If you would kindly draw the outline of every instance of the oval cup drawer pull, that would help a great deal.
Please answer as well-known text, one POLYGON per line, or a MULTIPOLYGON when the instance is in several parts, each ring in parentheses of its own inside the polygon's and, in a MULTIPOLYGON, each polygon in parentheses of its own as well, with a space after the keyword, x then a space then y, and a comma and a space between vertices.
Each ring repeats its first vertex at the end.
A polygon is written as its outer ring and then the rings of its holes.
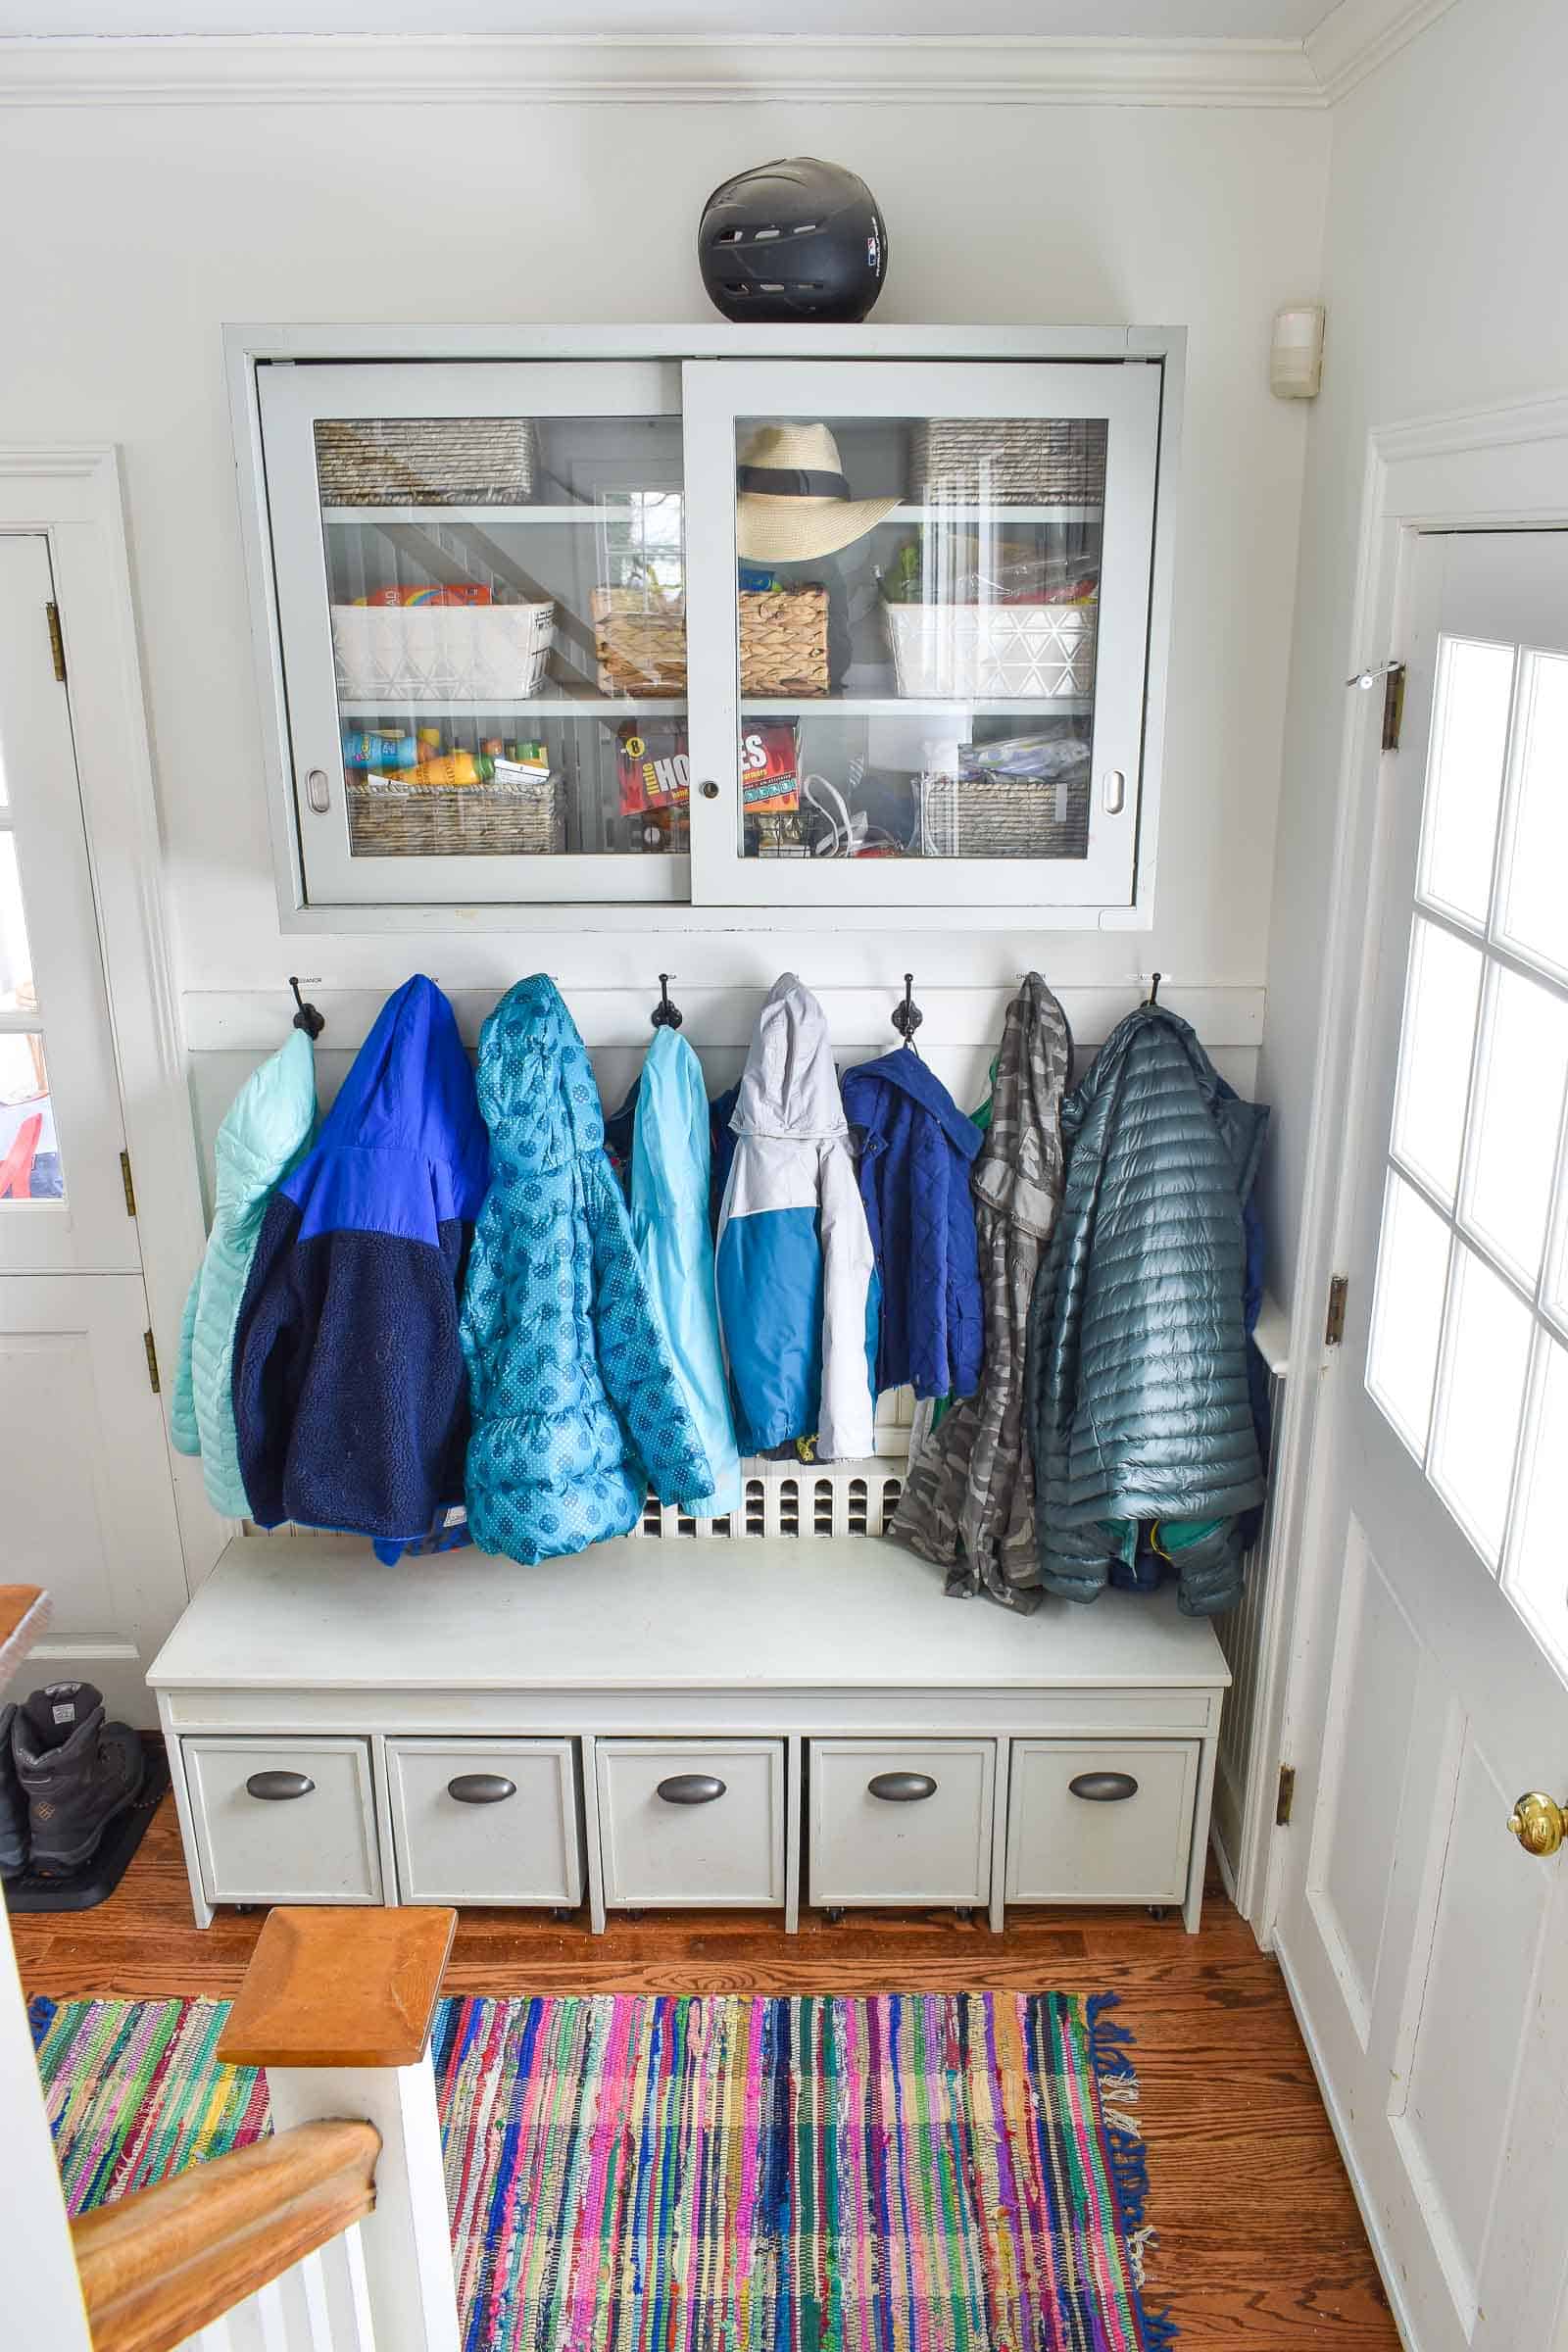
POLYGON ((709 1803, 721 1798, 726 1792, 726 1784, 714 1775, 688 1773, 673 1776, 660 1783, 657 1788, 659 1798, 668 1804, 689 1806, 709 1803))
POLYGON ((923 1801, 935 1793, 938 1784, 934 1778, 926 1774, 910 1771, 895 1771, 876 1775, 867 1784, 868 1793, 881 1801, 900 1803, 923 1801))
POLYGON ((295 1770, 272 1769, 257 1772, 248 1778, 245 1785, 247 1793, 254 1798, 266 1801, 280 1801, 301 1798, 315 1791, 316 1784, 307 1774, 295 1770))
POLYGON ((1112 1802, 1125 1800, 1137 1794, 1139 1784, 1131 1774, 1114 1771, 1092 1771, 1078 1775, 1069 1782, 1069 1791, 1074 1797, 1093 1802, 1112 1802))
POLYGON ((467 1804, 490 1804, 504 1801, 516 1793, 516 1787, 513 1781, 498 1773, 469 1773, 455 1777, 448 1785, 448 1794, 456 1801, 467 1804))

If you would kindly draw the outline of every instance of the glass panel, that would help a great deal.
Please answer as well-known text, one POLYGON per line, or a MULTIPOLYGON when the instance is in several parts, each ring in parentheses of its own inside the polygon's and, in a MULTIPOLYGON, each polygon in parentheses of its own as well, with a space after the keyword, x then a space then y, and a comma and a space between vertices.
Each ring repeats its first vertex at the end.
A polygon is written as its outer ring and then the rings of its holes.
POLYGON ((1562 882, 1568 862, 1568 657, 1529 653, 1523 657, 1520 716, 1516 728, 1515 807, 1501 895, 1498 930, 1522 952, 1559 969, 1568 967, 1568 908, 1562 882))
POLYGON ((354 856, 657 855, 687 848, 685 747, 684 505, 678 417, 323 419, 315 424, 352 849, 354 856), (648 781, 645 762, 680 759, 674 767, 648 781))
POLYGON ((1439 926, 1417 917, 1414 925, 1402 1025, 1393 1144, 1396 1155, 1451 1204, 1457 1180, 1483 959, 1479 951, 1439 926))
POLYGON ((1537 1402, 1524 1457, 1507 1584, 1531 1617, 1558 1662, 1568 1659, 1568 1547, 1563 1539, 1562 1464, 1568 1459, 1568 1352, 1559 1343, 1543 1342, 1538 1367, 1537 1402))
POLYGON ((35 1009, 37 1004, 14 835, 0 831, 0 1011, 26 1011, 35 1009))
POLYGON ((1446 638, 1441 646, 1421 858, 1421 894, 1483 925, 1487 917, 1515 658, 1511 647, 1446 638))
POLYGON ((1534 1324, 1531 1310, 1484 1261, 1459 1244, 1444 1357, 1444 1374, 1433 1436, 1429 1473, 1436 1487, 1490 1565, 1496 1565, 1502 1542, 1534 1324))
POLYGON ((18 1200, 60 1200, 64 1191, 59 1151, 49 1094, 42 1035, 32 1033, 0 1033, 0 1209, 18 1200))
POLYGON ((1462 1220, 1533 1290, 1544 1238, 1558 1140, 1565 1074, 1568 1070, 1568 1004, 1544 988, 1494 964, 1491 976, 1475 1102, 1472 1107, 1462 1220))
POLYGON ((752 418, 738 420, 736 439, 740 681, 743 739, 756 739, 742 790, 741 848, 746 857, 1087 858, 1089 849, 1091 757, 1107 434, 1103 418, 752 418))
POLYGON ((1425 1452, 1443 1314, 1450 1236, 1446 1225, 1415 1191, 1391 1170, 1387 1181, 1367 1371, 1367 1388, 1419 1459, 1425 1452))

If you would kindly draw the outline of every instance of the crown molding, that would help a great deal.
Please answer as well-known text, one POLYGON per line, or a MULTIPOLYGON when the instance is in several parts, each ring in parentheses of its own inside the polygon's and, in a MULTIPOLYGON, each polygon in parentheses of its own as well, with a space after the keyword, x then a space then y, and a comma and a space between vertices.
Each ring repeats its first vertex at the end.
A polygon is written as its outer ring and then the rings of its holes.
POLYGON ((1389 59, 1456 5, 1456 0, 1341 0, 1303 43, 1304 58, 1326 104, 1335 105, 1389 59))
POLYGON ((1324 98, 1301 43, 1288 40, 781 36, 313 36, 0 38, 0 105, 40 106, 308 103, 729 103, 737 100, 947 106, 960 103, 1293 108, 1320 108, 1324 98))

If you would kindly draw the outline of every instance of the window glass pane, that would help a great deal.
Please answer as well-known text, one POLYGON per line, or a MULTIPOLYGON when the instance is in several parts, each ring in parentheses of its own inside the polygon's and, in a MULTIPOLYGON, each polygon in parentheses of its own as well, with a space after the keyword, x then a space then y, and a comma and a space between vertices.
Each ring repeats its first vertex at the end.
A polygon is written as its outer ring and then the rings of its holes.
POLYGON ((1534 1319, 1529 1309, 1497 1275, 1461 1243, 1455 1266, 1444 1358, 1444 1375, 1434 1429, 1429 1476, 1489 1564, 1495 1565, 1501 1546, 1524 1396, 1534 1319))
POLYGON ((1391 1170, 1387 1182, 1367 1372, 1367 1389, 1419 1458, 1424 1457, 1442 1323, 1450 1236, 1445 1223, 1419 1195, 1391 1170))
POLYGON ((48 1087, 43 1038, 38 1034, 0 1033, 0 1211, 18 1200, 58 1200, 64 1197, 60 1158, 48 1087))
POLYGON ((1482 925, 1487 917, 1515 655, 1510 647, 1445 638, 1440 651, 1421 860, 1421 893, 1482 925))
POLYGON ((1404 1006, 1394 1127, 1395 1152, 1446 1201, 1452 1202, 1458 1174, 1476 1015, 1483 965, 1481 952, 1441 927, 1418 917, 1414 926, 1404 1006))
POLYGON ((1101 418, 858 417, 741 418, 735 443, 742 762, 741 849, 746 857, 1087 858, 1107 428, 1101 418))
POLYGON ((674 416, 322 418, 314 427, 330 602, 351 854, 363 857, 656 855, 688 849, 683 488, 680 420, 674 416))
POLYGON ((1524 655, 1516 752, 1516 805, 1501 896, 1498 930, 1517 948, 1558 968, 1568 968, 1568 901, 1564 894, 1568 869, 1568 657, 1541 654, 1524 655))
POLYGON ((1568 1055, 1568 1004, 1545 988, 1494 965, 1491 980, 1466 1167, 1464 1220, 1529 1287, 1534 1288, 1545 1232, 1568 1055))
POLYGON ((1564 1542, 1563 1465, 1568 1459, 1568 1350, 1555 1342, 1544 1343, 1539 1366, 1536 1407, 1524 1460, 1507 1581, 1559 1661, 1568 1658, 1568 1543, 1564 1542))
POLYGON ((23 903, 15 838, 8 832, 0 832, 0 1011, 32 1010, 36 1004, 30 951, 23 903))

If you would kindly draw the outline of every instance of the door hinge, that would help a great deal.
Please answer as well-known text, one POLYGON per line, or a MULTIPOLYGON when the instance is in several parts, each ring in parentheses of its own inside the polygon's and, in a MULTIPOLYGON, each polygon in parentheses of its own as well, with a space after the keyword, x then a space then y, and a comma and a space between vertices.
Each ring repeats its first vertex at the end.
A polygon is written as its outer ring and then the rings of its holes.
POLYGON ((1348 1286, 1348 1276, 1336 1274, 1330 1281, 1324 1340, 1325 1347, 1339 1347, 1344 1341, 1348 1286))
POLYGON ((122 1150, 119 1156, 126 1213, 135 1219, 137 1212, 130 1158, 127 1151, 122 1150))
POLYGON ((1402 722, 1406 670, 1404 662, 1395 662, 1386 673, 1382 726, 1381 747, 1386 752, 1399 750, 1402 722))
POLYGON ((1296 1767, 1282 1764, 1279 1771, 1275 1818, 1276 1827, 1289 1827, 1293 1811, 1296 1782, 1296 1767))
POLYGON ((161 1394, 161 1381, 155 1341, 153 1331, 149 1329, 144 1332, 144 1344, 150 1387, 155 1396, 161 1394))
POLYGON ((64 685, 67 681, 67 671, 63 633, 58 606, 53 601, 46 603, 45 610, 55 680, 64 685))

